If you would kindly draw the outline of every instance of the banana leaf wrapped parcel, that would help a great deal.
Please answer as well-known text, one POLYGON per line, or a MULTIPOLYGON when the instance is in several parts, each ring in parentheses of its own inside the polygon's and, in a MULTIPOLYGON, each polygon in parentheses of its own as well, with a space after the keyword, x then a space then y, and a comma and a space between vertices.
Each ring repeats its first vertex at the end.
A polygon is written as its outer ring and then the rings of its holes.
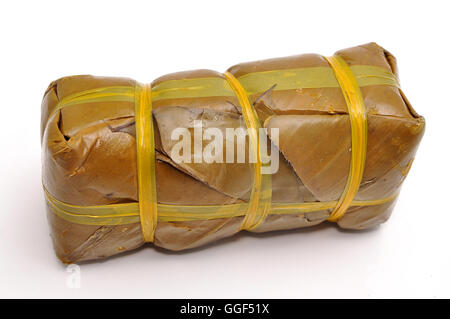
POLYGON ((65 77, 51 83, 43 97, 41 125, 43 183, 47 206, 47 215, 56 254, 63 263, 70 263, 107 257, 142 246, 147 242, 171 250, 190 249, 231 236, 242 230, 261 232, 314 226, 329 220, 346 229, 364 229, 384 223, 390 216, 401 186, 411 166, 425 127, 425 120, 415 112, 400 88, 395 57, 374 42, 339 51, 332 57, 309 54, 238 64, 221 73, 209 70, 197 70, 164 75, 146 86, 128 78, 100 77, 86 75, 65 77))

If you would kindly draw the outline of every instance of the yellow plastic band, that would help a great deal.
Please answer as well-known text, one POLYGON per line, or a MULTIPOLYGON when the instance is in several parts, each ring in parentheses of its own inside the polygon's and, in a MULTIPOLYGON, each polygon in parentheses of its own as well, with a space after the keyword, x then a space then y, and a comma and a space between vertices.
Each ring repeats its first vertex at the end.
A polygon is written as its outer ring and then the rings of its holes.
POLYGON ((156 188, 155 165, 155 150, 153 124, 151 93, 151 86, 136 84, 135 93, 135 110, 136 132, 137 158, 137 170, 139 201, 139 210, 143 236, 146 242, 153 242, 157 221, 157 207, 156 188))
MULTIPOLYGON (((274 83, 278 84, 273 88, 274 91, 303 89, 314 88, 339 88, 339 84, 332 69, 328 67, 311 67, 288 69, 254 72, 243 75, 237 78, 249 96, 258 93, 263 92, 272 87, 274 83)), ((153 87, 153 101, 168 99, 212 97, 221 96, 233 96, 234 92, 229 86, 226 81, 219 77, 206 77, 202 78, 181 79, 164 81, 157 84, 153 87)), ((364 65, 356 65, 350 67, 360 87, 375 85, 387 85, 399 87, 398 81, 394 74, 390 71, 381 67, 364 65)))
MULTIPOLYGON (((254 166, 254 180, 247 211, 240 229, 247 230, 252 230, 262 223, 271 210, 272 187, 270 174, 262 174, 263 163, 259 140, 259 135, 261 127, 257 114, 249 100, 246 92, 237 79, 230 72, 225 72, 224 76, 235 93, 240 103, 243 116, 245 120, 250 141, 251 151, 256 162, 254 166)), ((268 161, 264 161, 264 165, 268 165, 268 161)))
POLYGON ((50 112, 48 119, 49 119, 62 109, 66 107, 85 103, 104 102, 112 102, 119 101, 130 102, 134 102, 135 94, 135 88, 130 86, 113 86, 109 87, 105 87, 87 90, 70 95, 60 100, 56 105, 50 112))
MULTIPOLYGON (((44 187, 44 193, 48 204, 56 215, 70 222, 87 225, 124 225, 140 222, 140 216, 139 205, 137 202, 129 203, 87 206, 72 205, 60 201, 53 197, 44 187)), ((158 221, 165 222, 207 220, 237 217, 246 215, 248 208, 248 203, 240 203, 238 204, 216 205, 203 206, 195 205, 186 205, 158 204, 158 221)), ((311 213, 329 210, 337 206, 338 201, 330 201, 326 202, 288 203, 272 203, 271 215, 294 215, 301 216, 307 213, 311 213)), ((353 201, 351 207, 364 207, 381 205, 393 201, 399 193, 397 192, 387 197, 375 200, 361 201, 353 201)))
MULTIPOLYGON (((319 88, 338 88, 339 84, 334 74, 333 70, 329 67, 308 67, 306 68, 301 68, 278 70, 255 72, 249 73, 238 77, 239 81, 249 95, 251 95, 259 92, 263 92, 271 87, 276 83, 276 85, 273 89, 274 91, 300 89, 319 88)), ((399 87, 398 81, 394 75, 388 70, 380 67, 363 65, 357 65, 350 67, 360 87, 372 85, 389 85, 399 87)))
POLYGON ((367 118, 365 104, 358 84, 350 68, 340 56, 326 57, 333 70, 341 88, 347 104, 351 127, 351 156, 350 169, 346 185, 342 194, 335 208, 330 215, 329 221, 337 222, 345 213, 352 202, 359 189, 362 178, 365 165, 367 146, 367 118))
POLYGON ((163 81, 154 85, 153 90, 153 101, 168 99, 185 98, 199 98, 206 97, 229 96, 233 96, 234 92, 223 77, 204 77, 200 78, 182 79, 163 81))
MULTIPOLYGON (((273 91, 313 88, 340 87, 331 67, 307 67, 301 68, 254 72, 238 77, 240 83, 249 96, 250 95, 265 91, 277 83, 273 91)), ((152 101, 168 99, 193 98, 224 96, 231 96, 235 94, 226 80, 217 77, 198 78, 162 81, 152 88, 152 101)), ((113 86, 87 90, 68 96, 60 100, 50 114, 49 118, 59 110, 68 106, 86 103, 122 101, 134 102, 135 87, 130 86, 113 86)), ((374 85, 387 85, 399 87, 398 79, 388 70, 377 66, 355 65, 350 67, 359 87, 374 85)))

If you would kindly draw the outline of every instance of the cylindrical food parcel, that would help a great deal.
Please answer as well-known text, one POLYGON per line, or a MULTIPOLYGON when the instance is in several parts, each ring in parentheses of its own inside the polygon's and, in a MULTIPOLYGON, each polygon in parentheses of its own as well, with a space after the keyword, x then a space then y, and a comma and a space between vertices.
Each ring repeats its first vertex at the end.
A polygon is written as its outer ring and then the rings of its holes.
POLYGON ((43 98, 41 127, 43 171, 43 184, 52 239, 57 256, 65 263, 102 258, 137 248, 147 242, 171 250, 190 249, 230 236, 242 230, 259 232, 306 227, 329 221, 347 229, 363 229, 380 224, 389 218, 402 183, 410 169, 425 126, 424 119, 416 113, 400 89, 395 58, 375 42, 339 51, 332 57, 309 54, 238 64, 221 73, 209 70, 197 70, 164 75, 146 86, 128 78, 101 77, 84 75, 65 77, 51 83, 43 98))

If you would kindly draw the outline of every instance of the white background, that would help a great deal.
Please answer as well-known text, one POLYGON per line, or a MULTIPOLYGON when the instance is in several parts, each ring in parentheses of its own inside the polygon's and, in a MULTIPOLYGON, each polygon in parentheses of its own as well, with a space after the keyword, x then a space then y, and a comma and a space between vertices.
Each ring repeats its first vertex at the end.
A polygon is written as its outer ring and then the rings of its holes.
POLYGON ((450 205, 448 148, 450 123, 449 10, 445 1, 261 1, 91 1, 4 1, 0 6, 0 79, 1 85, 0 134, 0 297, 155 297, 160 298, 229 297, 343 297, 379 298, 384 297, 450 297, 450 205), (398 57, 402 87, 415 108, 427 121, 426 132, 391 219, 381 227, 363 232, 344 232, 330 224, 311 229, 259 235, 243 234, 201 249, 180 253, 170 253, 148 246, 140 250, 103 261, 81 264, 81 289, 71 289, 65 284, 69 274, 53 253, 44 208, 44 198, 42 193, 39 130, 41 98, 48 84, 59 77, 78 74, 125 76, 146 82, 166 73, 199 68, 222 70, 239 62, 311 52, 329 55, 339 49, 366 43, 374 40, 398 57))

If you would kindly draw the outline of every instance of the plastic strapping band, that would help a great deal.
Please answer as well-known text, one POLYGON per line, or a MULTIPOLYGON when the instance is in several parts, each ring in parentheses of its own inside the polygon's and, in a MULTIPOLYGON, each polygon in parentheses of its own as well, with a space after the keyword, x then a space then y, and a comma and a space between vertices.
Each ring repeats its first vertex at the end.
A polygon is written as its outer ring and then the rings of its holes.
POLYGON ((241 106, 243 116, 246 124, 250 142, 250 146, 253 158, 256 159, 254 167, 254 181, 248 205, 248 209, 240 229, 251 230, 260 225, 271 211, 272 187, 270 174, 262 174, 262 167, 268 164, 267 160, 262 161, 263 156, 260 148, 259 137, 261 126, 257 115, 249 99, 245 90, 236 78, 230 72, 225 72, 224 75, 228 83, 235 93, 241 106))
POLYGON ((135 110, 136 132, 137 158, 137 171, 139 199, 139 207, 140 221, 143 235, 145 242, 153 242, 157 221, 157 207, 156 188, 155 165, 155 149, 153 123, 151 93, 151 85, 146 85, 136 84, 135 91, 135 110))
MULTIPOLYGON (((113 204, 86 206, 73 205, 66 203, 60 201, 51 195, 44 187, 44 192, 47 203, 55 214, 67 221, 79 224, 88 225, 124 225, 140 222, 139 204, 136 202, 113 204)), ((184 205, 158 204, 158 222, 164 222, 191 221, 199 221, 238 217, 245 216, 248 210, 248 203, 239 203, 237 204, 213 205, 204 206, 200 205, 184 205)), ((272 209, 271 214, 276 215, 283 215, 302 216, 307 213, 313 213, 333 209, 337 206, 337 201, 328 201, 326 202, 281 203, 272 203, 272 209)), ((364 207, 381 205, 394 201, 398 195, 398 190, 394 193, 381 199, 361 201, 353 201, 351 207, 364 207)))
POLYGON ((352 72, 344 60, 338 56, 335 56, 326 58, 333 70, 340 86, 346 102, 351 126, 351 157, 349 175, 343 192, 334 210, 332 211, 328 220, 335 222, 342 218, 351 204, 359 189, 362 178, 365 165, 367 146, 367 116, 363 98, 360 89, 352 72))

